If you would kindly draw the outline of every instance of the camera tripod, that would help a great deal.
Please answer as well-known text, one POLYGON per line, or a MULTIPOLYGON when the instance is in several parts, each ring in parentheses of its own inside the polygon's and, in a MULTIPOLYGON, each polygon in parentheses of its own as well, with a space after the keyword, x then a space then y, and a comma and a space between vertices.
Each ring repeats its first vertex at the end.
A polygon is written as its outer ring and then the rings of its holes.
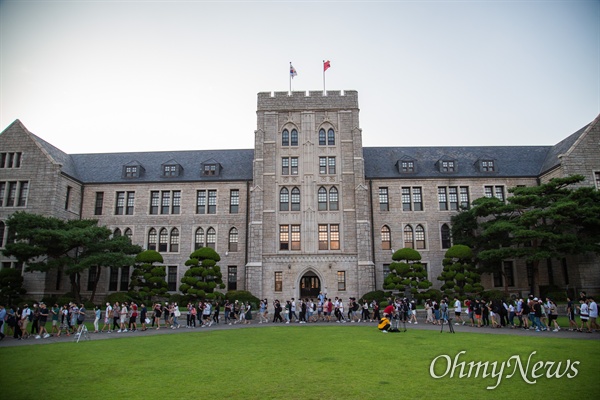
POLYGON ((86 339, 89 340, 91 339, 88 333, 88 331, 87 327, 83 322, 79 327, 77 331, 74 335, 74 341, 75 339, 76 343, 80 343, 79 342, 82 336, 86 339))
POLYGON ((443 317, 441 320, 441 328, 440 333, 444 332, 443 331, 444 326, 444 322, 446 322, 448 324, 449 328, 449 333, 455 333, 452 323, 452 318, 444 319, 443 317))

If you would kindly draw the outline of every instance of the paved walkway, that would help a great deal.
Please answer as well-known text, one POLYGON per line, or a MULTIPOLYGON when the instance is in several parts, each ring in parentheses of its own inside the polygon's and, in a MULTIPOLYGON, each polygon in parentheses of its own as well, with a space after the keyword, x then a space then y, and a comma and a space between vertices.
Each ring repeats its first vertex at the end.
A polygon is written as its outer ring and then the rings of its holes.
MULTIPOLYGON (((103 340, 127 337, 178 334, 186 332, 197 332, 213 330, 244 329, 258 328, 270 326, 276 326, 282 329, 288 329, 292 327, 300 327, 307 330, 312 326, 342 325, 350 329, 356 326, 371 326, 374 331, 378 328, 376 322, 345 323, 327 322, 322 322, 302 324, 292 323, 288 324, 276 323, 265 323, 261 324, 254 319, 251 324, 214 324, 209 327, 186 328, 182 325, 179 329, 162 328, 158 330, 150 328, 146 331, 120 333, 114 332, 110 333, 88 333, 91 340, 103 340)), ((466 325, 453 326, 456 334, 466 333, 505 335, 515 335, 522 336, 563 338, 585 340, 600 340, 600 332, 589 333, 573 332, 562 329, 558 332, 547 331, 537 332, 530 330, 503 328, 479 328, 466 325)), ((32 335, 29 339, 17 340, 8 336, 0 342, 0 347, 39 345, 44 345, 63 342, 74 342, 77 337, 62 334, 61 337, 52 336, 46 339, 35 339, 32 335)), ((417 325, 406 323, 407 332, 427 330, 440 332, 440 326, 421 322, 417 325)), ((448 326, 444 325, 443 333, 448 334, 448 326)))

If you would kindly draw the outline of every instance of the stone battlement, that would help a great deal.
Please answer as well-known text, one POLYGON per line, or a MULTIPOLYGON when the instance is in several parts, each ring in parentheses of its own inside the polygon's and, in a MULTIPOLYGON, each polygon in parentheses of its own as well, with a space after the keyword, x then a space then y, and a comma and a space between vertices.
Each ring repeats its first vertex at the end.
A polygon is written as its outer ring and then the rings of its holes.
POLYGON ((283 92, 262 92, 258 93, 258 98, 257 111, 275 111, 284 110, 288 111, 292 109, 301 111, 306 110, 328 110, 351 109, 358 109, 358 92, 353 90, 341 92, 342 91, 327 91, 325 95, 322 91, 311 91, 307 92, 303 91, 283 92))

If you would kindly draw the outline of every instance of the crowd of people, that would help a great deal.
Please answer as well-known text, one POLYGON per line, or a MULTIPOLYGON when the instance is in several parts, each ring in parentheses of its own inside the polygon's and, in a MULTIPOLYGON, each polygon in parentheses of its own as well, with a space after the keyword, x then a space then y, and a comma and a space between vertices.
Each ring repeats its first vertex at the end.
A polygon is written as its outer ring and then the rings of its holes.
MULTIPOLYGON (((300 324, 323 322, 351 323, 376 322, 381 326, 382 319, 394 319, 405 324, 418 324, 416 301, 405 298, 387 298, 387 307, 381 317, 378 302, 350 297, 347 302, 337 297, 331 299, 321 292, 316 299, 292 299, 281 302, 277 299, 270 305, 267 299, 261 299, 257 310, 253 310, 251 303, 235 300, 189 302, 185 308, 185 328, 210 327, 214 324, 251 324, 255 318, 259 324, 267 323, 300 324)), ((557 332, 564 328, 570 331, 587 332, 600 331, 598 323, 598 306, 593 297, 581 292, 578 303, 567 298, 566 312, 570 326, 562 328, 557 321, 559 313, 556 303, 550 298, 543 299, 532 296, 506 301, 468 298, 462 302, 457 296, 452 300, 446 297, 439 301, 428 299, 424 302, 425 323, 434 325, 454 323, 480 328, 507 328, 557 332)), ((55 304, 49 308, 43 301, 29 306, 5 308, 0 304, 0 340, 4 339, 6 330, 9 336, 19 340, 30 338, 43 339, 56 336, 76 334, 85 322, 88 312, 83 304, 68 303, 62 306, 55 304), (50 332, 45 326, 51 321, 50 332)), ((97 305, 92 312, 94 333, 121 333, 143 331, 150 329, 178 329, 182 327, 182 312, 176 302, 153 303, 151 307, 131 301, 111 304, 107 302, 103 310, 97 305)))

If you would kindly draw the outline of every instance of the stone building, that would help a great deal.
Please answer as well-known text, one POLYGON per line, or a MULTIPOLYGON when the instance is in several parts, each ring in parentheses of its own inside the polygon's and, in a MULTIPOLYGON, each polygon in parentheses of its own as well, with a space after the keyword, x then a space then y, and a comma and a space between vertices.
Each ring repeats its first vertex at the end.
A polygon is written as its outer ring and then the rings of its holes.
MULTIPOLYGON (((450 218, 461 207, 484 195, 506 199, 510 187, 537 185, 554 177, 581 173, 587 180, 582 184, 600 188, 600 124, 598 119, 553 146, 362 147, 357 91, 318 93, 292 92, 259 93, 254 149, 174 151, 68 155, 27 130, 18 119, 0 134, 0 244, 3 248, 9 236, 4 222, 13 212, 24 211, 63 218, 91 218, 147 249, 156 249, 163 255, 170 292, 176 293, 190 253, 201 246, 213 247, 219 254, 227 290, 248 290, 261 299, 314 297, 321 291, 344 299, 381 288, 394 250, 411 246, 420 252, 434 287, 442 286, 436 278, 441 272, 443 254, 451 245, 450 218)), ((597 292, 600 287, 600 262, 596 256, 583 255, 571 259, 553 260, 534 279, 542 288, 552 286, 597 292)), ((519 260, 505 260, 502 274, 482 278, 487 288, 507 288, 512 293, 529 293, 533 270, 519 260)), ((101 273, 98 294, 127 290, 131 268, 95 268, 82 278, 82 293, 85 297, 96 274, 101 273)), ((68 279, 57 272, 23 274, 30 297, 69 292, 68 279)), ((0 255, 1 268, 24 268, 15 261, 0 255)))

